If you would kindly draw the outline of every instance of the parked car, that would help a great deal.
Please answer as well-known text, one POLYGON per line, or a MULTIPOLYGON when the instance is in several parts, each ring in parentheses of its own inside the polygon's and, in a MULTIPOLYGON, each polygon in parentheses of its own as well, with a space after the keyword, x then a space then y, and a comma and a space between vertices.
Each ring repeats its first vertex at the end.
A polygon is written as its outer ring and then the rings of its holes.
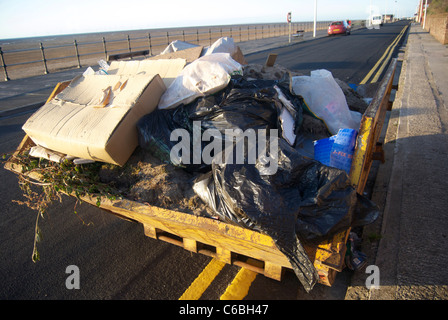
POLYGON ((328 35, 342 34, 349 35, 351 31, 350 25, 346 22, 348 21, 342 20, 344 21, 336 21, 332 22, 328 28, 328 35))

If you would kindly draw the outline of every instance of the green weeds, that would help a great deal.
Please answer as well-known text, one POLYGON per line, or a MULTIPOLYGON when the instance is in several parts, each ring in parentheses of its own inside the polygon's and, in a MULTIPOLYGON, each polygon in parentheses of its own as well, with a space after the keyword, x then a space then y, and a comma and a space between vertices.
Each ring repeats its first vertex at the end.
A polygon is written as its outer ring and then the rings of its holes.
POLYGON ((110 184, 102 183, 99 177, 99 171, 103 164, 98 162, 80 165, 75 165, 72 161, 66 160, 61 163, 57 163, 44 159, 33 158, 28 155, 28 151, 18 155, 13 155, 9 160, 17 168, 21 168, 21 173, 18 174, 18 178, 19 186, 23 193, 24 201, 12 200, 21 205, 25 205, 33 210, 37 211, 35 230, 34 246, 32 256, 33 263, 41 259, 36 245, 41 241, 42 237, 41 231, 39 227, 39 218, 43 218, 49 206, 55 201, 62 201, 61 195, 64 194, 75 196, 77 200, 75 206, 74 213, 77 214, 76 209, 76 204, 82 201, 82 197, 89 196, 96 199, 96 205, 100 208, 102 199, 106 198, 111 200, 115 200, 122 197, 110 184), (37 180, 31 177, 38 177, 37 180))

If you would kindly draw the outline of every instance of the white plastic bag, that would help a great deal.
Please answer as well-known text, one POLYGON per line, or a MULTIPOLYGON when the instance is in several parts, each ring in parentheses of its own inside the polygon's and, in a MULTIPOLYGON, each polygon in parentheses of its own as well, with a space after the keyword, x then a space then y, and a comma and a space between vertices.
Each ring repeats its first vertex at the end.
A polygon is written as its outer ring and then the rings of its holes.
POLYGON ((187 104, 193 101, 197 98, 215 93, 224 88, 228 85, 232 74, 237 73, 242 73, 242 66, 237 62, 231 58, 230 54, 226 53, 217 53, 201 57, 185 67, 180 74, 167 89, 160 99, 158 109, 167 109, 174 108, 181 104, 187 104))
POLYGON ((345 96, 342 90, 334 79, 330 71, 322 69, 313 71, 310 76, 300 76, 292 77, 292 86, 293 94, 302 96, 306 104, 310 110, 315 116, 323 121, 332 135, 338 134, 339 129, 347 128, 359 130, 360 123, 362 114, 349 110, 345 96))
POLYGON ((209 47, 204 55, 209 55, 215 53, 228 53, 231 55, 233 55, 237 49, 234 43, 234 42, 233 38, 227 37, 222 37, 217 40, 209 47))
POLYGON ((195 47, 198 47, 198 45, 182 41, 178 40, 176 40, 172 42, 160 53, 161 55, 165 54, 179 51, 195 47))

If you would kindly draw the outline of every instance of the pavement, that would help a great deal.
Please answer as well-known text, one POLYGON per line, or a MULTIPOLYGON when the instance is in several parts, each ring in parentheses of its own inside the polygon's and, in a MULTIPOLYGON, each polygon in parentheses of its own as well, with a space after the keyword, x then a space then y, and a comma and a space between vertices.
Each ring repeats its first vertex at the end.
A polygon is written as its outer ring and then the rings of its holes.
MULTIPOLYGON (((373 225, 365 227, 363 234, 363 249, 369 256, 368 264, 378 268, 368 268, 372 273, 356 272, 346 294, 346 299, 372 300, 383 299, 397 300, 402 299, 448 299, 448 278, 445 273, 448 262, 448 195, 446 191, 448 186, 448 81, 448 48, 437 41, 418 24, 413 24, 409 31, 400 74, 399 85, 384 131, 384 147, 387 162, 379 167, 372 198, 382 208, 382 215, 373 225)), ((86 69, 81 68, 0 83, 0 119, 35 110, 42 105, 57 83, 72 79, 86 69)), ((285 36, 237 43, 244 55, 289 45, 289 38, 285 36)), ((293 38, 291 42, 306 41, 313 38, 312 32, 307 32, 301 39, 293 38)), ((325 30, 318 33, 317 37, 326 36, 325 30)))
POLYGON ((374 266, 356 274, 346 294, 346 299, 377 300, 448 300, 448 279, 446 272, 448 261, 448 192, 448 134, 448 46, 437 41, 418 24, 413 24, 409 32, 400 74, 399 85, 389 118, 383 146, 386 154, 386 162, 379 167, 372 198, 382 209, 382 215, 374 224, 364 228, 362 251, 367 252, 369 257, 368 264, 374 266))

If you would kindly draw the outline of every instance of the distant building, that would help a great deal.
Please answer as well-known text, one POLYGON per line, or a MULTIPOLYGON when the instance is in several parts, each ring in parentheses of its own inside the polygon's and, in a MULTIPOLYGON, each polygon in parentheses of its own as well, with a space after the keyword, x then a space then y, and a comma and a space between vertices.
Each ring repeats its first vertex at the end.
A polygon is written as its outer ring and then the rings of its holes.
POLYGON ((389 23, 393 22, 394 16, 393 14, 383 14, 383 22, 385 23, 389 23))

